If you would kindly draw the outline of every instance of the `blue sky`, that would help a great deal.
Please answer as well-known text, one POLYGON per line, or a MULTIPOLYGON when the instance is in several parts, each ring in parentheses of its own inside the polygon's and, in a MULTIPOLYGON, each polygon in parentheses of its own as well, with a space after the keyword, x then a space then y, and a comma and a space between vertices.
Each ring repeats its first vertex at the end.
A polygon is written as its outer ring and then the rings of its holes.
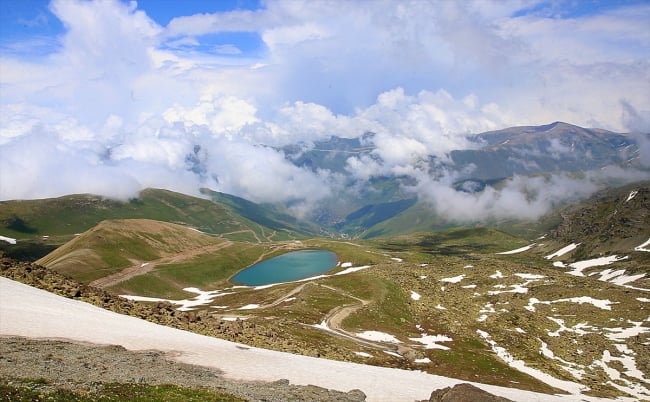
POLYGON ((345 168, 356 178, 408 173, 414 161, 469 146, 466 135, 517 125, 538 125, 558 121, 619 131, 650 132, 650 1, 430 0, 397 1, 391 0, 358 1, 338 0, 198 1, 147 0, 138 2, 69 0, 35 1, 0 0, 0 155, 12 169, 0 169, 0 199, 51 196, 74 192, 92 192, 124 196, 145 187, 163 187, 191 193, 203 185, 258 201, 304 200, 305 209, 337 190, 337 178, 327 172, 315 173, 290 165, 276 147, 299 142, 310 143, 330 136, 357 137, 370 130, 376 133, 375 153, 384 163, 351 158, 345 168), (199 146, 206 175, 188 173, 186 158, 199 146), (298 183, 289 189, 284 183, 298 183))

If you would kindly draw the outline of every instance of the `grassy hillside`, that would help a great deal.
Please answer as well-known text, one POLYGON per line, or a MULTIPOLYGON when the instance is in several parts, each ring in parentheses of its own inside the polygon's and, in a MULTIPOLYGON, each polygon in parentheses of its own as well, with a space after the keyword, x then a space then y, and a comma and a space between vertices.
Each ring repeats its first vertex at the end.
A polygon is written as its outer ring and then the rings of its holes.
POLYGON ((157 221, 138 219, 131 220, 105 220, 93 228, 83 233, 39 260, 37 262, 85 283, 110 275, 132 266, 137 267, 146 262, 199 249, 222 244, 227 240, 214 237, 184 226, 157 221))
POLYGON ((217 204, 229 209, 248 221, 250 227, 254 229, 256 226, 260 229, 257 233, 259 237, 269 240, 285 240, 294 238, 303 233, 316 233, 318 230, 315 226, 307 222, 299 220, 293 216, 270 207, 257 204, 242 198, 227 194, 204 189, 202 189, 202 193, 208 196, 217 204))
POLYGON ((222 195, 210 200, 159 189, 145 189, 136 198, 125 202, 92 195, 71 195, 52 199, 0 201, 0 235, 19 240, 14 246, 0 241, 0 253, 23 260, 33 260, 43 256, 58 246, 105 220, 118 219, 148 219, 184 225, 229 239, 239 241, 262 242, 302 238, 311 228, 286 215, 282 215, 245 200, 222 195))

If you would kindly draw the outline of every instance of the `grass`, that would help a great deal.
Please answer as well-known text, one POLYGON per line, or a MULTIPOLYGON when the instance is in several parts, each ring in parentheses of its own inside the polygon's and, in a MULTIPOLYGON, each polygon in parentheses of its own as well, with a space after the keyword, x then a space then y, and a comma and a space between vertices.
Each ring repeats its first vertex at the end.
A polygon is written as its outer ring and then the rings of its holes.
POLYGON ((141 402, 188 402, 192 401, 199 402, 236 402, 245 400, 232 395, 216 391, 186 388, 174 385, 157 385, 122 383, 116 383, 100 384, 96 389, 88 390, 75 390, 47 387, 48 382, 43 379, 13 381, 10 383, 6 380, 0 380, 0 401, 15 402, 49 401, 58 402, 120 402, 124 401, 141 402))
POLYGON ((475 253, 493 253, 506 251, 529 244, 528 242, 516 237, 495 229, 482 227, 476 228, 452 228, 434 232, 405 235, 388 239, 380 239, 372 242, 381 248, 390 251, 415 250, 427 254, 449 256, 464 256, 475 253))
MULTIPOLYGON (((0 235, 21 239, 32 239, 45 235, 53 237, 84 232, 104 220, 119 219, 149 219, 191 226, 208 233, 218 234, 249 230, 254 231, 263 242, 263 232, 271 233, 275 229, 288 229, 299 238, 304 228, 298 225, 275 225, 276 227, 266 228, 239 214, 236 203, 217 202, 164 190, 148 189, 142 191, 137 198, 126 201, 114 200, 92 195, 70 195, 57 198, 38 200, 0 201, 0 235)), ((275 222, 276 214, 250 202, 243 212, 256 206, 259 216, 263 210, 268 224, 275 222)), ((245 240, 250 241, 258 241, 254 236, 249 235, 245 240)))
POLYGON ((523 373, 511 368, 492 353, 487 351, 482 343, 477 338, 469 337, 456 340, 452 343, 447 343, 446 346, 450 346, 451 350, 433 350, 428 353, 428 357, 433 361, 436 373, 444 373, 449 376, 469 380, 475 380, 480 377, 480 382, 510 387, 522 388, 541 392, 552 393, 556 390, 523 373))
POLYGON ((335 281, 338 286, 350 293, 373 302, 347 317, 343 322, 344 327, 354 330, 365 330, 369 329, 394 333, 397 328, 401 333, 403 328, 413 326, 413 317, 409 307, 408 297, 402 289, 394 282, 381 278, 376 278, 361 274, 354 274, 335 281))

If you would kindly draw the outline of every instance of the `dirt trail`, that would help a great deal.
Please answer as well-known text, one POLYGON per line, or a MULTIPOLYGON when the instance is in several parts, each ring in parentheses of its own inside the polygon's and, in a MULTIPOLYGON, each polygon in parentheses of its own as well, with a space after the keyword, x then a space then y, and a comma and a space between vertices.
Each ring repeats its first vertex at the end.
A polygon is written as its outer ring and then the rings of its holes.
POLYGON ((240 233, 249 233, 255 238, 258 243, 262 243, 262 241, 259 237, 256 232, 251 229, 240 229, 242 230, 238 230, 219 234, 218 236, 223 239, 225 235, 228 235, 240 233))
POLYGON ((348 332, 342 328, 342 322, 350 315, 370 303, 370 301, 364 300, 340 289, 325 285, 320 285, 335 292, 358 301, 358 303, 342 305, 334 308, 328 313, 324 319, 326 325, 332 333, 339 336, 353 341, 358 344, 369 347, 381 350, 385 350, 389 349, 395 351, 403 355, 412 349, 407 346, 372 341, 360 338, 353 333, 348 332))
POLYGON ((137 276, 145 274, 153 270, 158 265, 163 264, 176 263, 190 259, 198 255, 215 252, 224 248, 231 246, 233 242, 226 240, 218 244, 214 244, 191 249, 173 255, 150 261, 144 262, 139 262, 132 266, 126 268, 121 271, 93 281, 89 285, 94 287, 105 288, 110 287, 137 276))

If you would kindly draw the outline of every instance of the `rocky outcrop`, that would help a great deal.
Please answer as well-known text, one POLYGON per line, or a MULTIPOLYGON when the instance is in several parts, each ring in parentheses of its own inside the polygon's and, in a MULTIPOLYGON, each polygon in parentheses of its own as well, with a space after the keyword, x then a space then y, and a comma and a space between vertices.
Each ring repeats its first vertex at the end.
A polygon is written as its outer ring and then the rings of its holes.
POLYGON ((470 384, 464 383, 455 385, 453 388, 449 387, 433 391, 428 402, 512 402, 508 399, 494 395, 470 384))

